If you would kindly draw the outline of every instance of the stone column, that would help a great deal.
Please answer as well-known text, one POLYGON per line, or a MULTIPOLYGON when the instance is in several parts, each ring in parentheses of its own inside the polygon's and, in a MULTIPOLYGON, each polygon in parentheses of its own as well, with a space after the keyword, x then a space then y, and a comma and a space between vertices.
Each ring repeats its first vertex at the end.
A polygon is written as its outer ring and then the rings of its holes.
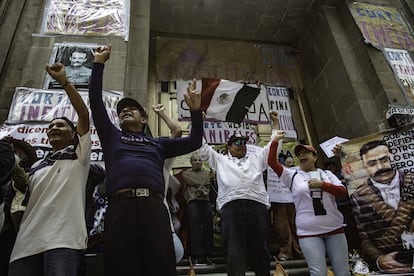
POLYGON ((149 58, 150 21, 150 14, 151 0, 131 1, 130 23, 129 32, 129 38, 126 58, 125 79, 124 92, 126 97, 132 97, 138 100, 148 111, 147 104, 148 78, 149 58))

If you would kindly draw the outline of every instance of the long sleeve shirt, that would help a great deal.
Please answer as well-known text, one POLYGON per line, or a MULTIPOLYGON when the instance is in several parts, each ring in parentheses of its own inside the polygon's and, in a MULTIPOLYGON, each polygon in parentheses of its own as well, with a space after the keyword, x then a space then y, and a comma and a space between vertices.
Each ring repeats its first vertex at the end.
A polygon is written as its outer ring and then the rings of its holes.
POLYGON ((148 188, 154 191, 164 194, 165 188, 163 173, 163 165, 165 159, 188 153, 197 149, 201 146, 202 134, 202 115, 200 110, 191 112, 192 124, 192 128, 189 136, 180 138, 169 138, 163 137, 157 138, 153 138, 147 135, 143 132, 133 132, 120 130, 111 123, 102 99, 102 81, 104 65, 96 62, 93 66, 89 90, 90 103, 93 119, 101 142, 105 160, 107 193, 110 195, 119 190, 125 188, 148 188))
POLYGON ((310 178, 309 173, 299 170, 294 170, 284 167, 280 164, 275 156, 277 151, 278 143, 273 141, 270 147, 268 162, 270 167, 276 172, 283 184, 291 189, 296 210, 296 218, 297 234, 299 237, 317 235, 328 233, 337 230, 343 226, 343 217, 336 205, 335 197, 346 197, 347 193, 346 189, 338 178, 331 172, 318 169, 320 175, 323 182, 322 189, 322 203, 326 211, 326 215, 315 215, 314 212, 313 202, 311 196, 308 182, 310 178))
POLYGON ((267 169, 267 158, 269 151, 269 144, 267 145, 256 153, 248 154, 242 158, 238 158, 234 157, 229 153, 225 155, 218 153, 204 141, 204 142, 198 153, 208 162, 210 168, 216 171, 218 188, 217 205, 220 210, 225 204, 234 200, 243 199, 253 200, 270 207, 269 195, 267 193, 263 179, 263 171, 267 169))

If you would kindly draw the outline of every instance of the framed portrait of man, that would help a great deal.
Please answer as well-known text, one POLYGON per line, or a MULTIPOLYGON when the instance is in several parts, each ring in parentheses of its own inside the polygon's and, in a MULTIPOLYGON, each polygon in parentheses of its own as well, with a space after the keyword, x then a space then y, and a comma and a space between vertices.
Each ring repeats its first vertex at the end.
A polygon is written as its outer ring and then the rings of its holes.
MULTIPOLYGON (((49 62, 49 64, 57 63, 58 62, 63 64, 69 81, 77 88, 87 88, 91 74, 93 62, 93 56, 94 50, 100 45, 81 43, 55 43, 49 62)), ((46 89, 63 88, 47 74, 43 88, 46 89)))

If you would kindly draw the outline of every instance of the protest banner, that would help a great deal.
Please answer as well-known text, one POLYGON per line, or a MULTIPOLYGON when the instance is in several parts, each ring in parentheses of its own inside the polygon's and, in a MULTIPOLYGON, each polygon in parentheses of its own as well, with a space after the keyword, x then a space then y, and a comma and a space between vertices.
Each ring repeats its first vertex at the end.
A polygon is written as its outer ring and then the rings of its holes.
MULTIPOLYGON (((65 116, 73 121, 77 121, 77 116, 65 91, 61 90, 46 90, 34 88, 17 87, 14 94, 7 119, 7 124, 14 124, 26 122, 48 122, 54 118, 65 116)), ((117 123, 118 121, 116 109, 116 104, 122 96, 122 92, 112 91, 108 92, 104 90, 103 95, 103 100, 111 121, 117 123)), ((88 92, 84 91, 78 91, 86 105, 89 107, 89 101, 88 92)))
MULTIPOLYGON (((267 190, 270 198, 270 202, 287 203, 293 203, 293 197, 291 192, 288 187, 287 187, 282 183, 277 175, 274 170, 268 167, 267 172, 267 190)), ((284 165, 284 161, 289 157, 293 158, 295 161, 294 154, 294 149, 296 145, 296 142, 284 142, 278 157, 280 163, 284 165)))
MULTIPOLYGON (((24 140, 34 148, 36 152, 38 158, 44 158, 52 149, 48 139, 47 132, 49 124, 48 122, 42 123, 33 123, 27 122, 29 123, 12 125, 6 123, 0 126, 0 139, 7 136, 10 136, 18 140, 24 140)), ((93 162, 104 162, 101 146, 97 132, 95 127, 92 125, 90 129, 91 133, 91 141, 92 145, 91 160, 93 162)))
POLYGON ((288 90, 284 87, 265 86, 267 92, 269 107, 269 111, 276 111, 278 114, 280 126, 280 129, 286 131, 286 138, 290 138, 297 139, 297 134, 295 129, 289 101, 289 94, 288 90))
POLYGON ((366 42, 379 49, 384 47, 400 49, 405 49, 409 51, 414 51, 414 38, 409 26, 398 8, 353 1, 349 3, 350 11, 361 32, 366 42))
MULTIPOLYGON (((66 94, 63 90, 45 90, 33 88, 17 87, 10 108, 7 121, 0 127, 0 138, 7 136, 11 136, 16 139, 23 140, 29 143, 36 151, 38 158, 43 158, 47 153, 51 151, 51 147, 48 141, 47 130, 50 122, 53 118, 65 116, 75 123, 78 120, 77 115, 66 94)), ((122 97, 122 93, 113 91, 111 92, 103 91, 103 100, 107 110, 109 117, 114 125, 118 127, 118 119, 116 111, 116 104, 122 97)), ((99 138, 93 123, 92 117, 90 117, 91 125, 91 134, 92 146, 91 161, 96 162, 103 161, 103 155, 99 138)), ((88 93, 80 91, 80 94, 89 109, 89 100, 88 93)))
POLYGON ((223 144, 227 143, 228 139, 235 133, 240 133, 240 134, 249 138, 248 143, 251 144, 257 144, 257 138, 254 126, 248 123, 239 123, 241 124, 235 123, 223 122, 203 121, 203 133, 204 137, 209 144, 223 144))
POLYGON ((394 49, 390 48, 384 48, 383 50, 385 58, 391 67, 394 73, 396 79, 400 85, 406 97, 413 106, 414 104, 414 63, 412 58, 409 52, 405 50, 394 49))
POLYGON ((353 212, 361 242, 362 255, 369 262, 371 270, 407 275, 413 272, 414 226, 413 214, 414 210, 414 125, 410 124, 404 127, 388 130, 351 140, 342 144, 342 154, 341 161, 343 174, 348 185, 348 190, 353 208, 353 212), (390 262, 399 262, 396 267, 393 263, 389 266, 385 265, 386 260, 390 262))

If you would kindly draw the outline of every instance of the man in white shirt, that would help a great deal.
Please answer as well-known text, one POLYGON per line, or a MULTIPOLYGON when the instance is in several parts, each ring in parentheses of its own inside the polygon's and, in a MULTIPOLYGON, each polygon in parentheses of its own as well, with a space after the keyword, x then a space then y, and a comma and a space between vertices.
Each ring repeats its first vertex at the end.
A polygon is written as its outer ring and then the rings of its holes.
POLYGON ((51 66, 47 65, 46 69, 51 76, 62 85, 78 115, 77 127, 66 117, 56 118, 51 121, 47 133, 49 141, 52 146, 52 152, 43 159, 33 165, 30 173, 29 184, 30 196, 19 230, 10 260, 9 276, 21 276, 54 275, 77 276, 82 252, 86 248, 87 236, 85 221, 85 189, 89 170, 91 146, 89 118, 89 112, 79 93, 69 82, 62 64, 58 63, 51 66))
MULTIPOLYGON (((246 266, 250 265, 256 276, 269 276, 270 270, 270 255, 268 250, 267 233, 267 211, 270 206, 269 197, 263 179, 263 171, 267 169, 267 161, 269 150, 269 144, 254 154, 246 154, 246 144, 249 138, 236 133, 229 138, 227 144, 227 154, 223 155, 217 152, 204 141, 199 151, 202 158, 206 159, 211 169, 216 171, 218 187, 217 205, 220 212, 223 247, 226 259, 227 270, 228 276, 245 276, 246 266), (245 262, 248 258, 249 263, 245 262)), ((277 113, 272 112, 273 129, 278 129, 277 113)))

